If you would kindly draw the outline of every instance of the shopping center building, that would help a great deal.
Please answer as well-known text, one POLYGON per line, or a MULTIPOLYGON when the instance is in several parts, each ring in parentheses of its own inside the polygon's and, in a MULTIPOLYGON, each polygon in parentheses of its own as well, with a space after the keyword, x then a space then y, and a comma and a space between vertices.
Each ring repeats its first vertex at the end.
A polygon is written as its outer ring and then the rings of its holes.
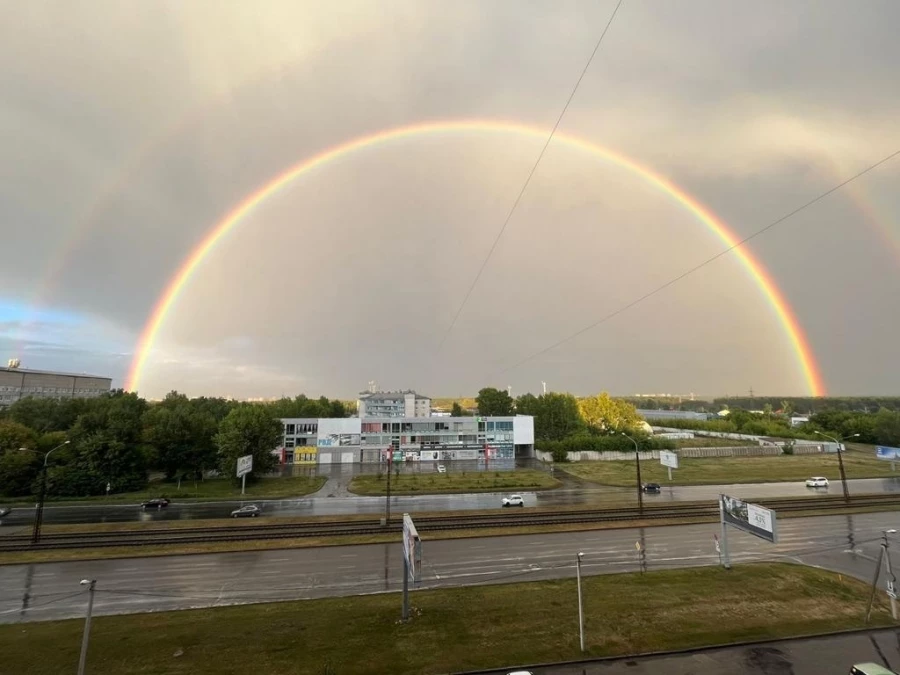
POLYGON ((284 433, 281 447, 274 450, 284 464, 378 463, 387 460, 389 451, 392 447, 394 460, 403 462, 508 459, 534 456, 534 421, 532 416, 517 415, 506 417, 369 417, 314 419, 282 419, 284 433))

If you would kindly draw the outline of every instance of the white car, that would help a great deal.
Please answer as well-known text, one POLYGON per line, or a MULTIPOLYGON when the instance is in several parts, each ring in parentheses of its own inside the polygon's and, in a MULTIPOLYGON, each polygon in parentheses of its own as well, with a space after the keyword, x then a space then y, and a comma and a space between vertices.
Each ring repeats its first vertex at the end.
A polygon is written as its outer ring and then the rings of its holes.
POLYGON ((806 487, 823 487, 827 488, 829 485, 829 481, 824 477, 812 477, 807 479, 805 483, 806 487))
POLYGON ((523 507, 525 506, 523 497, 519 495, 512 495, 509 497, 502 499, 502 507, 523 507))
POLYGON ((446 473, 446 467, 442 464, 437 466, 437 471, 440 473, 446 473))

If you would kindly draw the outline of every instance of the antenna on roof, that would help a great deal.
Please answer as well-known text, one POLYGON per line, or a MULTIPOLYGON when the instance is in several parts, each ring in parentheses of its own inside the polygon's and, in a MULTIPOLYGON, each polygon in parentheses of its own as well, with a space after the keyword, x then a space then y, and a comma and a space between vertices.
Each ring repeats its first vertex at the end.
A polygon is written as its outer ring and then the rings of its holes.
POLYGON ((21 364, 19 359, 17 358, 13 358, 8 360, 7 368, 12 369, 19 369, 21 364))

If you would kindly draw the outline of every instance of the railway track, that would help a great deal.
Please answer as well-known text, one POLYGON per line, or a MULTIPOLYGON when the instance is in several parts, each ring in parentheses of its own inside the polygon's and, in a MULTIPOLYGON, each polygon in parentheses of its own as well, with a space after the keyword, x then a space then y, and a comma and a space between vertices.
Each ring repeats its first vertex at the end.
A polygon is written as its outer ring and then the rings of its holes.
MULTIPOLYGON (((399 533, 403 527, 401 521, 393 519, 386 527, 378 521, 319 521, 315 522, 173 529, 153 528, 103 532, 43 533, 40 543, 32 544, 29 535, 13 535, 0 538, 0 552, 61 549, 117 547, 267 540, 399 533)), ((643 520, 647 521, 678 518, 718 518, 718 504, 714 502, 646 506, 641 513, 637 507, 609 509, 589 509, 552 512, 542 511, 518 511, 468 515, 436 516, 416 518, 418 532, 474 529, 498 527, 517 527, 643 520)), ((782 512, 817 510, 824 511, 850 508, 900 505, 900 495, 862 495, 851 498, 849 504, 840 496, 754 500, 760 505, 782 512)))

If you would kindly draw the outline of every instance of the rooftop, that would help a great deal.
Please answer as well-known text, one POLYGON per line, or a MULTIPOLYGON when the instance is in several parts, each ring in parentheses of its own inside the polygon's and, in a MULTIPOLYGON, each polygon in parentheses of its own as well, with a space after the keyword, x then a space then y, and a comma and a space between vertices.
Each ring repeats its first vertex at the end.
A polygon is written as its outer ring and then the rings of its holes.
POLYGON ((428 397, 419 394, 412 390, 405 390, 407 391, 387 392, 361 392, 359 398, 365 400, 373 400, 371 401, 394 399, 410 394, 414 395, 418 399, 428 399, 428 397))
POLYGON ((23 368, 12 368, 0 366, 0 372, 4 372, 40 375, 51 375, 73 377, 82 377, 98 379, 112 380, 112 376, 102 376, 85 373, 73 373, 57 371, 39 370, 23 368))

